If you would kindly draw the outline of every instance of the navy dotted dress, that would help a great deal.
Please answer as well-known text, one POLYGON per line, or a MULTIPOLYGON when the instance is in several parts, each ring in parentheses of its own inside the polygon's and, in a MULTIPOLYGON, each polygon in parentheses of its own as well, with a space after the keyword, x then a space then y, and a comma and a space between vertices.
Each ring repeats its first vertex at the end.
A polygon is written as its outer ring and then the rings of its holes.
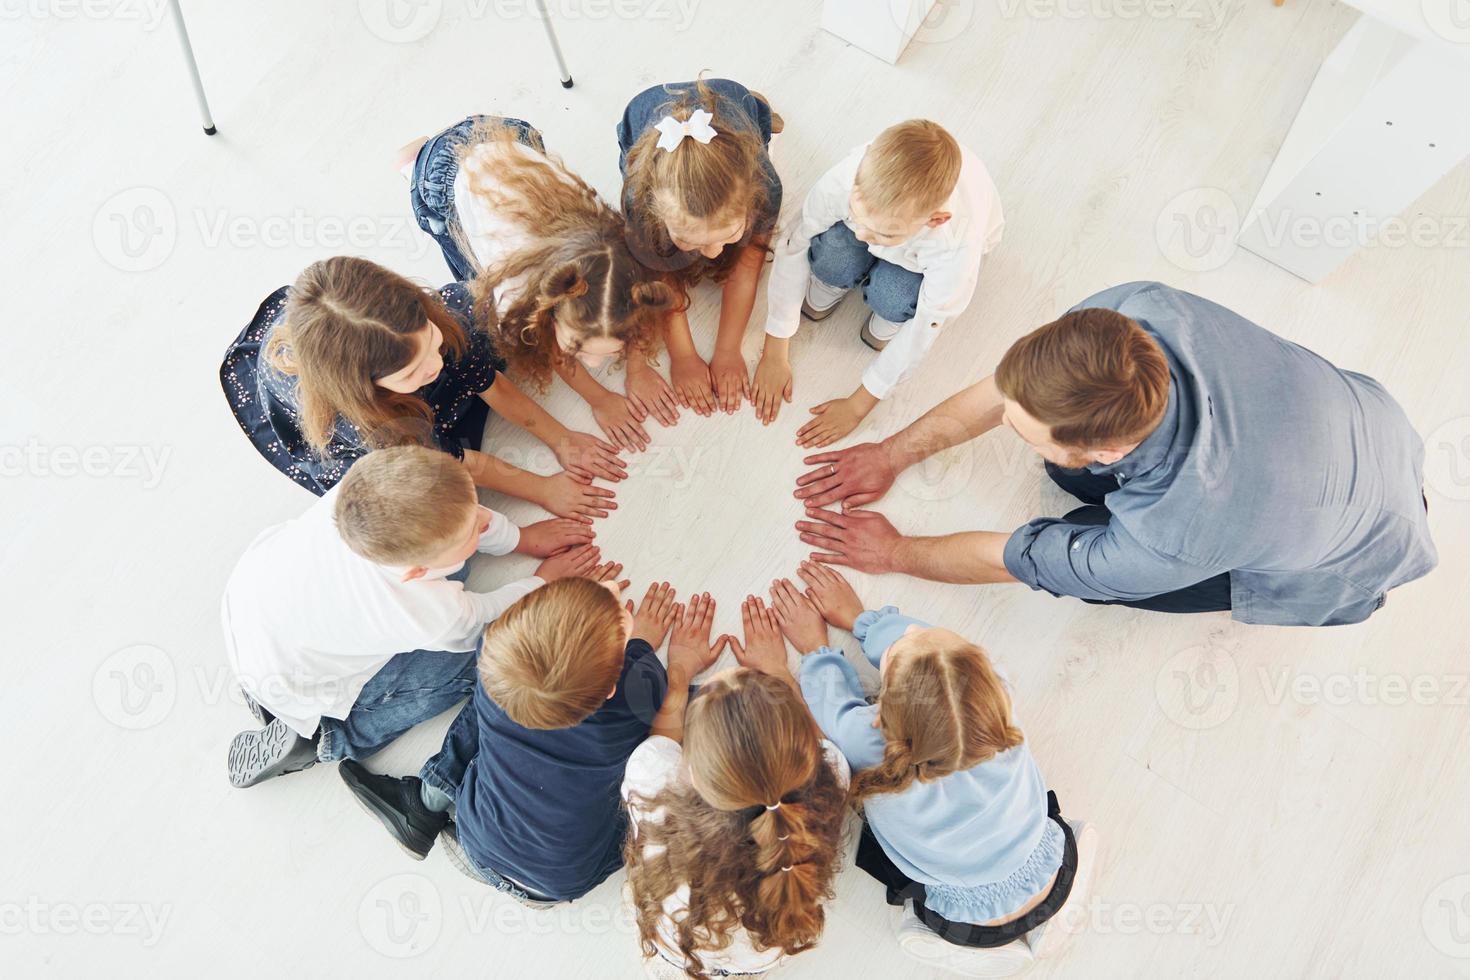
MULTIPOLYGON (((283 318, 290 287, 282 287, 266 298, 251 321, 231 345, 220 368, 221 383, 227 402, 246 436, 265 459, 293 481, 320 496, 337 484, 354 462, 372 450, 355 426, 340 417, 325 453, 316 453, 300 429, 295 378, 280 372, 261 359, 275 325, 283 318)), ((466 330, 468 342, 464 356, 456 361, 447 357, 439 377, 416 393, 434 410, 433 441, 440 449, 462 459, 466 449, 479 449, 489 410, 479 393, 488 390, 505 365, 494 353, 487 335, 475 329, 470 314, 472 299, 464 283, 453 283, 439 290, 446 307, 466 330)))

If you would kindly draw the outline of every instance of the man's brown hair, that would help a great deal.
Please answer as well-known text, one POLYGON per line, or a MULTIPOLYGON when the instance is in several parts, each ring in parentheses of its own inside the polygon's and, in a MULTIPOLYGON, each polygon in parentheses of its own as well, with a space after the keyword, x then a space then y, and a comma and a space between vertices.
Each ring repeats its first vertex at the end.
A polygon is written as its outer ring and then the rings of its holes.
POLYGON ((856 177, 855 186, 865 206, 875 214, 906 217, 931 214, 944 206, 958 183, 963 163, 962 149, 951 134, 938 124, 928 120, 914 119, 887 128, 871 143, 860 164, 856 177))
POLYGON ((333 514, 339 533, 351 550, 370 561, 387 566, 414 566, 426 564, 452 546, 466 530, 478 503, 473 479, 462 462, 444 452, 419 446, 403 446, 377 449, 356 462, 341 481, 333 514))
POLYGON ((597 710, 617 684, 623 667, 625 642, 620 604, 608 588, 585 577, 555 580, 520 599, 487 627, 477 666, 485 692, 516 723, 527 728, 547 730, 574 727, 597 710))
POLYGON ((1160 422, 1168 400, 1170 379, 1168 363, 1158 344, 1137 322, 1111 309, 1093 308, 1073 311, 1019 339, 1006 351, 994 375, 999 391, 1049 428, 1056 444, 1085 449, 1139 442, 1160 422))

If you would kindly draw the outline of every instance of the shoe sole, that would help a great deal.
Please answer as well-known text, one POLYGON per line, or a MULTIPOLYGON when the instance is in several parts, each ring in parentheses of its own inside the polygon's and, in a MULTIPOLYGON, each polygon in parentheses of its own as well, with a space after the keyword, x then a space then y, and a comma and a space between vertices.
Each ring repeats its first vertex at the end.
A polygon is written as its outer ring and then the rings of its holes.
POLYGON ((399 812, 380 802, 349 768, 339 766, 339 775, 352 791, 352 797, 365 812, 378 819, 394 841, 407 855, 417 861, 425 860, 434 843, 434 837, 427 837, 405 822, 399 812), (411 841, 421 844, 422 850, 417 849, 411 841))
POLYGON ((804 300, 801 306, 801 314, 810 321, 819 322, 831 316, 841 304, 841 300, 824 310, 817 310, 804 300))
POLYGON ((269 779, 310 768, 316 761, 314 750, 309 762, 294 756, 300 737, 286 725, 272 723, 259 732, 241 732, 232 740, 227 761, 230 783, 237 788, 247 788, 269 779))
POLYGON ((866 324, 861 328, 860 337, 863 343, 871 349, 877 352, 883 351, 889 342, 880 340, 874 335, 866 324))

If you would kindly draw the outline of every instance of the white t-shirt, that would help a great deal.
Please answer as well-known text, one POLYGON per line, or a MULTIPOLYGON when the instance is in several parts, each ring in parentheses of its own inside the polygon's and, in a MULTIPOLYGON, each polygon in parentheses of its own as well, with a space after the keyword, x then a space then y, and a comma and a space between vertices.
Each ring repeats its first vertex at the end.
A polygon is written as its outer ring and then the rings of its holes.
MULTIPOLYGON (((640 819, 662 820, 663 810, 643 811, 631 803, 633 793, 651 800, 669 783, 679 778, 682 760, 682 744, 663 736, 651 736, 635 749, 627 762, 621 794, 629 804, 634 829, 640 819)), ((756 951, 744 930, 737 928, 731 936, 730 944, 723 950, 700 955, 706 972, 721 970, 731 973, 758 973, 773 969, 782 959, 780 948, 756 951)), ((688 907, 689 889, 686 883, 664 899, 665 916, 659 925, 659 943, 667 959, 676 964, 683 963, 671 917, 688 907)), ((826 761, 836 774, 840 785, 846 787, 850 780, 850 769, 840 750, 830 741, 823 739, 821 743, 826 761)), ((662 845, 647 845, 645 854, 656 855, 664 849, 662 845)))
MULTIPOLYGON (((338 532, 333 513, 339 488, 333 488, 300 517, 264 530, 249 546, 229 578, 220 607, 227 656, 245 692, 305 738, 313 736, 322 717, 345 718, 369 679, 398 653, 417 650, 474 651, 484 626, 544 582, 538 577, 525 578, 488 593, 474 593, 446 577, 462 566, 434 570, 414 581, 402 582, 405 569, 377 565, 351 551, 338 532)), ((480 540, 480 550, 497 555, 510 553, 520 541, 519 527, 492 510, 490 527, 480 540)))
MULTIPOLYGON (((529 244, 533 240, 530 230, 498 211, 493 200, 483 192, 506 195, 514 192, 495 176, 496 161, 507 152, 515 152, 546 167, 569 186, 574 186, 573 180, 536 150, 519 142, 491 142, 480 144, 466 154, 456 175, 453 190, 456 213, 462 231, 480 268, 485 269, 529 244), (471 184, 471 177, 483 193, 475 194, 471 184)), ((501 282, 496 290, 497 308, 503 311, 523 285, 525 276, 501 282)))
MULTIPOLYGON (((923 275, 915 316, 905 324, 864 372, 861 383, 875 398, 884 398, 919 365, 945 323, 968 307, 977 284, 982 257, 1000 242, 1004 220, 996 189, 980 157, 962 147, 962 167, 957 185, 943 209, 953 216, 939 227, 924 227, 910 239, 896 246, 868 245, 868 251, 878 259, 923 275)), ((768 305, 765 333, 780 338, 794 336, 800 324, 800 309, 810 271, 808 252, 811 240, 838 223, 850 220, 849 202, 859 166, 870 144, 863 144, 824 174, 813 186, 788 234, 778 241, 767 289, 768 305)))

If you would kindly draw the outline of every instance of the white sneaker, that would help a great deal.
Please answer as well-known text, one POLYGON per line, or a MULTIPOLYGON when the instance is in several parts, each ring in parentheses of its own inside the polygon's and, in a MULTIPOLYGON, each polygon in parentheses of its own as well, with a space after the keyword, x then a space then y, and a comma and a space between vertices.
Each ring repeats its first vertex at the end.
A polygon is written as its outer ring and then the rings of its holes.
POLYGON ((835 310, 850 289, 831 286, 809 274, 806 292, 802 306, 802 313, 809 319, 816 321, 823 320, 835 310))
POLYGON ((861 338, 866 345, 876 351, 882 351, 897 334, 903 325, 889 321, 874 313, 863 327, 860 333, 861 338))
POLYGON ((1023 938, 1000 947, 992 948, 965 947, 944 940, 921 922, 912 910, 912 903, 905 903, 896 931, 900 947, 909 956, 930 966, 964 976, 988 978, 1013 976, 1027 970, 1034 961, 1033 954, 1023 938))

